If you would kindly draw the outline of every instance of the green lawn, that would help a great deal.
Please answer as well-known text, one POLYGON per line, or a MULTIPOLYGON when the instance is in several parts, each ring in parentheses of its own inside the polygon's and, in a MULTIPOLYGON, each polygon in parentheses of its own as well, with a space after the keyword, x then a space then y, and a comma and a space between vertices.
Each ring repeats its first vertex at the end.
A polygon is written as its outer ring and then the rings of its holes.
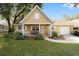
POLYGON ((0 55, 1 55, 5 56, 3 55, 7 56, 5 55, 13 56, 11 55, 15 56, 13 55, 20 56, 30 56, 28 55, 33 56, 49 56, 47 55, 52 56, 63 56, 61 55, 66 56, 72 55, 70 56, 74 55, 72 56, 77 55, 79 55, 79 44, 71 44, 57 43, 51 42, 44 40, 13 40, 6 38, 5 39, 1 33, 0 36, 0 55))

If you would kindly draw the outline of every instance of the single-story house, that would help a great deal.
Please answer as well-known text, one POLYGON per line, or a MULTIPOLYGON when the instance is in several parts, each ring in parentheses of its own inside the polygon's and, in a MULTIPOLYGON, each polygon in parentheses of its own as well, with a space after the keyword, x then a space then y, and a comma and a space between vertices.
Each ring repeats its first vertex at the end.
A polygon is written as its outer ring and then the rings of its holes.
POLYGON ((46 35, 48 35, 52 29, 52 24, 54 23, 50 20, 52 19, 49 19, 45 13, 36 5, 29 13, 29 14, 26 15, 22 21, 21 20, 19 24, 12 24, 15 25, 16 30, 19 31, 19 28, 23 35, 29 34, 27 35, 29 35, 33 32, 31 31, 36 31, 41 34, 46 35))
POLYGON ((75 31, 79 31, 79 19, 76 19, 72 20, 59 20, 55 21, 53 25, 54 27, 54 32, 55 30, 58 34, 63 35, 70 34, 74 32, 75 31))

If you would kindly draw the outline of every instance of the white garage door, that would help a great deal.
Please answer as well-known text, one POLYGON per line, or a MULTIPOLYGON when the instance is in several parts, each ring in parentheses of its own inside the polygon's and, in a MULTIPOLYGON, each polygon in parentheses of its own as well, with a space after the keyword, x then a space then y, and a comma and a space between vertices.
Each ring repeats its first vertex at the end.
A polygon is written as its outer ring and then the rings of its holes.
POLYGON ((70 27, 66 27, 62 26, 61 28, 60 26, 60 34, 63 35, 70 34, 70 27))

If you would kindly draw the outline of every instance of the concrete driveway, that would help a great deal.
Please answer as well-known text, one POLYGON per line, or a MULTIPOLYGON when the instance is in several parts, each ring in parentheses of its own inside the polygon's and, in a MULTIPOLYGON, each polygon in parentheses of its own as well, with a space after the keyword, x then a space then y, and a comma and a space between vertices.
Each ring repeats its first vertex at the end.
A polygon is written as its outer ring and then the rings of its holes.
POLYGON ((52 39, 45 37, 45 39, 52 42, 63 43, 79 43, 79 37, 78 36, 70 35, 65 35, 65 37, 64 35, 65 39, 52 39))

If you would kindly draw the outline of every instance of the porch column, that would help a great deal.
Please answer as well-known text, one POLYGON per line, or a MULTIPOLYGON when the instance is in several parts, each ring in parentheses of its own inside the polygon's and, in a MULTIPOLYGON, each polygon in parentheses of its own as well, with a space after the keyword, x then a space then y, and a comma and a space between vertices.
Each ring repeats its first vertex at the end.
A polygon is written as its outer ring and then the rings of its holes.
POLYGON ((40 27, 40 23, 39 26, 39 35, 40 33, 40 29, 41 31, 40 27))
POLYGON ((22 35, 24 35, 24 24, 22 24, 22 35))

